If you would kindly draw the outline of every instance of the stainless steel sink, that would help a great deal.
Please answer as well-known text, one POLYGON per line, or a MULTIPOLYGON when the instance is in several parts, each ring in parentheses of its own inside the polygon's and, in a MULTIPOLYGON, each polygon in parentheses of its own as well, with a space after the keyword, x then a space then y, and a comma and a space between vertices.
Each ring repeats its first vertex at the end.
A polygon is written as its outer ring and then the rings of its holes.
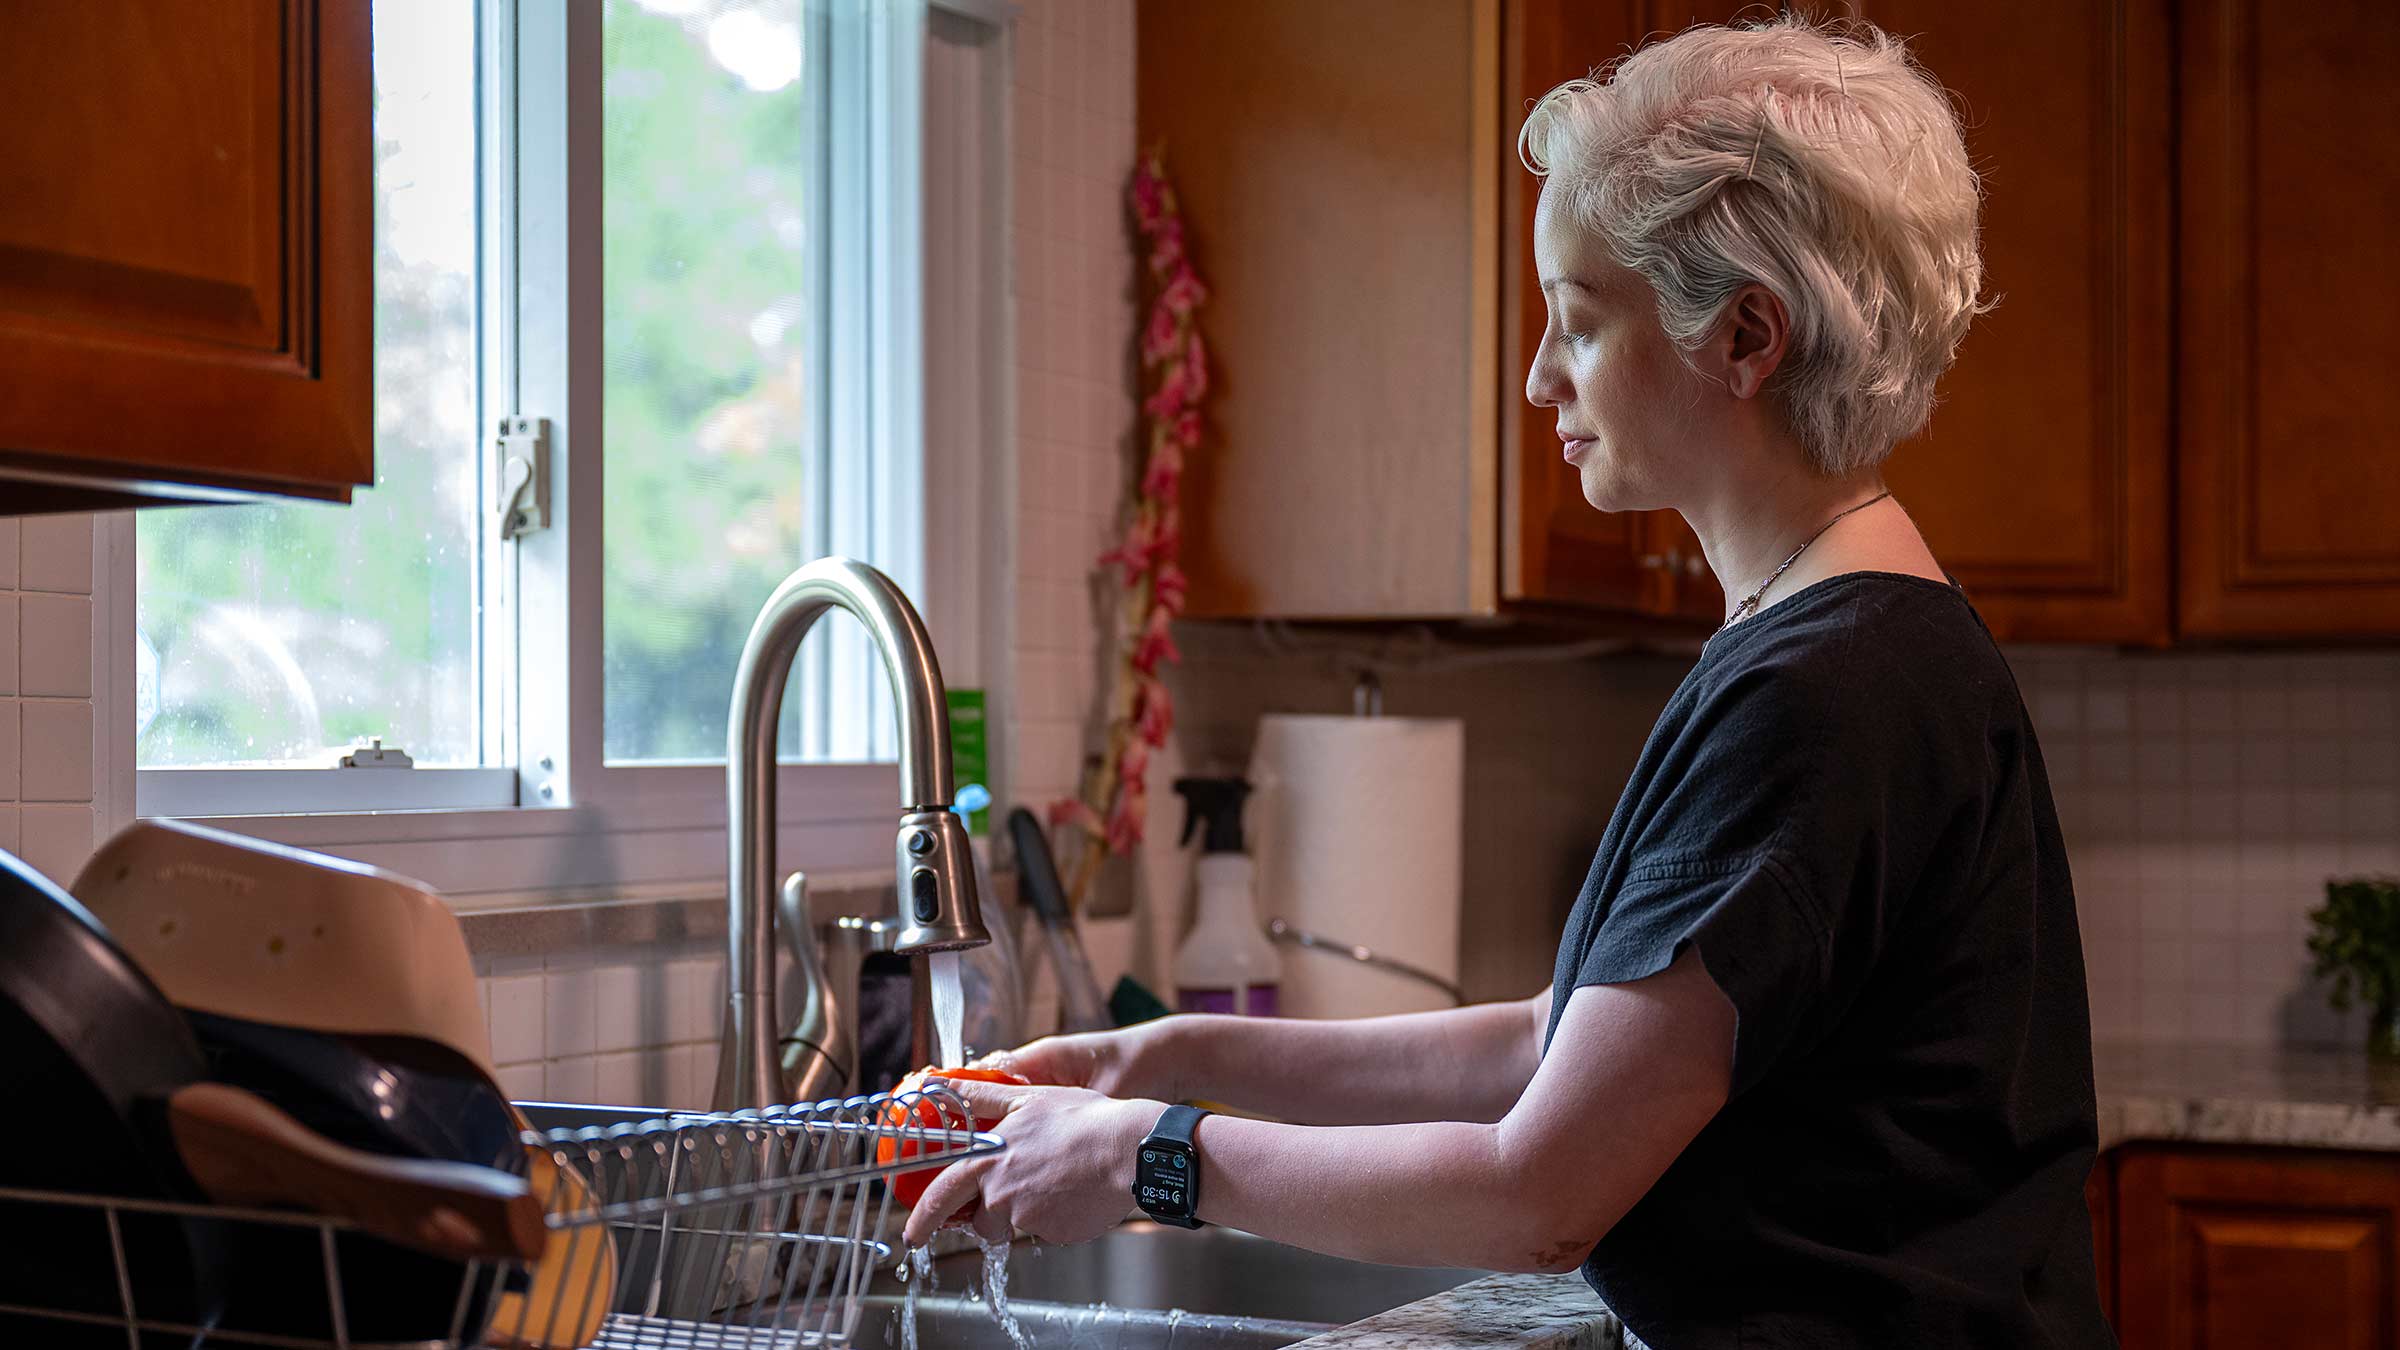
MULTIPOLYGON (((1015 1299, 1012 1284, 1011 1312, 1035 1348, 1069 1350, 1273 1350, 1329 1330, 1323 1325, 1122 1308, 1100 1308, 1015 1299)), ((1005 1329, 981 1302, 954 1295, 922 1298, 917 1309, 918 1344, 934 1350, 1011 1350, 1012 1343, 1005 1329)), ((863 1300, 859 1329, 851 1343, 866 1350, 902 1344, 903 1297, 877 1293, 863 1300)))
MULTIPOLYGON (((1221 1227, 1187 1231, 1137 1220, 1088 1243, 1056 1247, 1021 1241, 1011 1252, 1008 1280, 1009 1296, 1065 1305, 1107 1304, 1117 1308, 1168 1310, 1331 1326, 1349 1323, 1482 1277, 1483 1271, 1382 1266, 1325 1256, 1221 1227)), ((979 1280, 981 1256, 972 1249, 936 1259, 936 1288, 946 1292, 968 1288, 979 1280)))
MULTIPOLYGON (((1233 1230, 1212 1227, 1188 1231, 1136 1220, 1083 1245, 1055 1246, 1020 1241, 1011 1251, 1007 1283, 1012 1308, 1036 1345, 1091 1350, 1282 1346, 1481 1278, 1486 1271, 1392 1267, 1325 1256, 1233 1230)), ((1008 1337, 979 1299, 982 1256, 968 1247, 935 1257, 933 1291, 919 1303, 920 1343, 940 1347, 1007 1347, 1008 1337)), ((898 1346, 902 1293, 892 1261, 881 1262, 862 1313, 861 1347, 898 1346)), ((636 1108, 519 1103, 536 1128, 604 1126, 660 1114, 636 1108)), ((937 1253, 961 1240, 953 1235, 936 1244, 937 1253)), ((896 1213, 887 1241, 897 1240, 896 1213)))

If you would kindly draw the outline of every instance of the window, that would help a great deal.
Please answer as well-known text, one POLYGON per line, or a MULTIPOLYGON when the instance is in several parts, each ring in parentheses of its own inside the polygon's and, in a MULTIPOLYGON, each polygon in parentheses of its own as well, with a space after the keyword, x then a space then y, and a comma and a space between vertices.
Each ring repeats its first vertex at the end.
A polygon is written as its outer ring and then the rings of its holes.
MULTIPOLYGON (((875 131, 850 71, 829 60, 830 49, 865 47, 867 9, 767 0, 708 3, 608 0, 602 18, 606 473, 604 757, 611 763, 722 760, 730 676, 761 601, 797 563, 835 550, 897 564, 900 540, 875 538, 874 504, 893 484, 878 481, 877 440, 862 412, 894 395, 890 371, 868 358, 878 330, 868 279, 893 263, 872 240, 877 193, 858 173, 875 131)), ((894 747, 856 733, 890 714, 836 718, 825 686, 834 668, 871 655, 839 625, 810 645, 783 722, 784 753, 813 759, 888 757, 894 747)), ((883 695, 880 678, 857 692, 883 695)))
MULTIPOLYGON (((370 826, 365 810, 569 806, 651 832, 723 824, 721 764, 732 671, 753 617, 776 582, 807 559, 835 551, 875 562, 919 600, 944 647, 982 599, 926 596, 925 256, 992 255, 993 207, 923 218, 928 44, 997 60, 1001 35, 990 13, 934 18, 913 0, 376 0, 377 483, 348 508, 280 505, 144 513, 137 522, 138 809, 147 814, 291 816, 255 832, 308 844, 610 829, 601 822, 370 826), (502 540, 495 427, 521 417, 549 420, 552 525, 502 540), (332 766, 376 736, 415 759, 407 773, 332 766), (296 823, 329 810, 352 824, 296 823)), ((861 630, 835 615, 805 649, 785 705, 787 759, 845 764, 890 759, 895 742, 885 678, 861 630)), ((830 767, 784 771, 821 822, 847 818, 812 783, 848 801, 888 779, 830 767)), ((991 404, 946 390, 936 414, 988 426, 991 404)), ((982 318, 945 338, 945 353, 997 335, 982 318)), ((935 156, 1005 162, 983 141, 935 156)), ((938 575, 976 578, 977 566, 949 562, 938 575)), ((682 838, 681 869, 707 850, 682 838)), ((949 121, 982 137, 996 120, 949 121)))
POLYGON ((148 511, 137 516, 137 762, 142 766, 330 766, 348 748, 378 736, 406 746, 421 765, 458 766, 483 763, 474 595, 479 557, 478 465, 475 8, 472 0, 413 0, 374 7, 376 482, 348 507, 300 504, 148 511))

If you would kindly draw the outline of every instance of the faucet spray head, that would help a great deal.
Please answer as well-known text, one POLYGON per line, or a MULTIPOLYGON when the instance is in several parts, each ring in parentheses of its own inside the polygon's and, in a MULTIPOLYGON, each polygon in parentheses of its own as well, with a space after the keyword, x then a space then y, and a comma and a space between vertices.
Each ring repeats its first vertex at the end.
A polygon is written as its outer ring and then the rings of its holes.
POLYGON ((898 908, 901 929, 891 950, 902 954, 942 952, 986 945, 992 939, 983 921, 969 840, 961 818, 945 805, 913 810, 902 817, 896 843, 896 873, 899 883, 898 908))

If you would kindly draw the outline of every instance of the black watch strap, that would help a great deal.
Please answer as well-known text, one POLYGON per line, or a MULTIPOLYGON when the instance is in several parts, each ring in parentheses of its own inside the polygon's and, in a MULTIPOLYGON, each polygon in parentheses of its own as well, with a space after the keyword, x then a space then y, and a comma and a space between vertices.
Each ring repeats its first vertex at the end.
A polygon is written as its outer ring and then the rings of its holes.
POLYGON ((1209 1113, 1199 1108, 1186 1105, 1168 1106, 1137 1152, 1133 1196, 1142 1211, 1157 1222, 1190 1229, 1202 1226, 1197 1215, 1200 1165, 1195 1136, 1198 1122, 1209 1113))
POLYGON ((1178 1104, 1167 1107, 1152 1130, 1150 1138, 1196 1148, 1195 1132, 1198 1122, 1209 1113, 1203 1109, 1192 1105, 1178 1104))

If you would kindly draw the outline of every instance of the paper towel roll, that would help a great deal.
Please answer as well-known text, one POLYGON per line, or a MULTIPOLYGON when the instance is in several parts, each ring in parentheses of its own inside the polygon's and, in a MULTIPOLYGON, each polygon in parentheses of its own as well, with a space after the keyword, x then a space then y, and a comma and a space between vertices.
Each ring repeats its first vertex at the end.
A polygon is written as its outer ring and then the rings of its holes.
MULTIPOLYGON (((1250 812, 1261 921, 1277 917, 1324 938, 1361 947, 1457 981, 1461 879, 1463 727, 1457 720, 1384 717, 1271 715, 1262 719, 1249 774, 1256 790, 1250 812)), ((1367 1016, 1451 1006, 1447 995, 1427 984, 1331 953, 1284 946, 1281 1007, 1285 1015, 1307 1017, 1367 1016)))

